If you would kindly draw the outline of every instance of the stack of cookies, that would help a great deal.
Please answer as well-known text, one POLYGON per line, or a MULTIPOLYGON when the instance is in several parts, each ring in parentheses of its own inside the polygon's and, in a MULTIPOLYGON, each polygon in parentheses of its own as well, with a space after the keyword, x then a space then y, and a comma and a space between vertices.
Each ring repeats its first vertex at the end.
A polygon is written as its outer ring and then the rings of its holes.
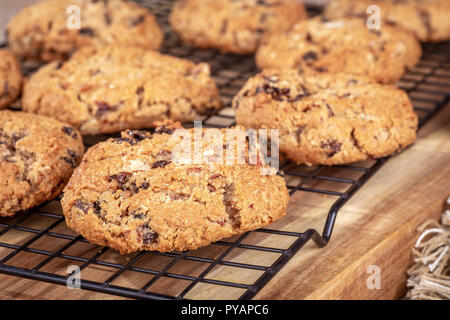
MULTIPOLYGON (((138 4, 122 0, 46 0, 24 9, 11 19, 7 31, 8 49, 0 50, 0 108, 5 108, 21 96, 22 111, 0 111, 0 216, 9 216, 55 198, 65 190, 61 201, 67 224, 91 242, 112 247, 123 253, 145 250, 171 251, 195 249, 223 238, 264 226, 284 216, 289 198, 285 182, 281 176, 261 174, 268 164, 253 160, 247 150, 260 147, 247 139, 244 150, 234 149, 223 139, 229 132, 218 130, 220 150, 227 153, 227 160, 245 159, 231 164, 216 161, 200 162, 175 162, 172 156, 184 138, 178 135, 180 130, 189 135, 208 136, 207 129, 183 131, 180 123, 216 113, 223 107, 218 89, 210 74, 210 65, 157 53, 163 41, 163 33, 152 13, 138 4), (92 147, 84 154, 82 136, 122 132, 120 137, 111 138, 92 147), (43 66, 24 82, 20 69, 19 60, 46 62, 43 66)), ((450 38, 448 1, 443 0, 411 1, 378 0, 374 2, 387 12, 380 29, 366 27, 365 9, 370 1, 332 0, 322 17, 308 18, 303 2, 294 0, 181 0, 174 5, 169 18, 172 28, 183 42, 199 48, 215 48, 224 53, 244 55, 255 54, 256 65, 263 71, 249 79, 234 99, 232 105, 239 126, 230 130, 238 136, 247 129, 279 129, 279 149, 295 163, 310 165, 335 165, 388 156, 414 143, 418 121, 408 96, 393 84, 421 58, 421 47, 419 41, 438 41, 450 38), (411 25, 404 24, 402 10, 415 13, 411 25)), ((203 154, 214 158, 217 148, 212 148, 206 139, 201 144, 203 154)), ((195 143, 187 146, 196 150, 195 143)))

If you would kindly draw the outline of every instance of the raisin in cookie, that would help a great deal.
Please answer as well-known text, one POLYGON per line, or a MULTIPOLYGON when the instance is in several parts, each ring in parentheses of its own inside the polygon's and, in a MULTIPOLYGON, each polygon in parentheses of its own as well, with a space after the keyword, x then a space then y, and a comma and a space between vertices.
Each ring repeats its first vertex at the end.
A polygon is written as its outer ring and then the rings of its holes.
POLYGON ((23 59, 39 60, 48 61, 67 57, 72 52, 76 49, 87 45, 119 43, 130 46, 138 46, 148 49, 158 49, 162 42, 163 34, 154 17, 147 9, 134 3, 121 0, 47 0, 25 8, 10 20, 7 31, 7 39, 9 46, 15 54, 23 59), (79 25, 76 24, 79 16, 79 25))
POLYGON ((267 68, 299 68, 334 73, 341 72, 368 76, 382 83, 393 83, 401 77, 407 68, 412 68, 419 60, 421 56, 421 46, 411 32, 390 26, 385 26, 379 31, 369 30, 362 19, 354 18, 347 18, 330 21, 319 17, 300 22, 287 32, 282 34, 267 36, 257 51, 256 58, 257 65, 262 69, 267 68))
POLYGON ((219 92, 209 73, 209 65, 202 63, 196 64, 190 61, 165 55, 135 47, 112 46, 87 47, 80 49, 65 63, 55 62, 48 64, 33 74, 24 87, 22 102, 24 111, 48 115, 71 124, 85 134, 111 133, 127 129, 134 129, 153 126, 154 122, 169 119, 181 121, 189 121, 200 115, 214 112, 221 108, 221 102, 219 92))
POLYGON ((21 68, 18 62, 15 57, 10 51, 1 48, 0 53, 0 109, 4 108, 8 105, 16 100, 20 94, 22 77, 21 68))
POLYGON ((415 33, 420 40, 426 42, 442 41, 450 39, 450 0, 345 0, 332 0, 326 8, 324 13, 327 18, 337 18, 349 16, 357 16, 366 19, 374 12, 367 13, 367 8, 372 5, 377 5, 380 9, 380 17, 383 22, 382 27, 384 27, 383 23, 392 24, 396 24, 415 33))
POLYGON ((175 4, 170 15, 170 23, 172 27, 180 36, 183 41, 202 48, 217 48, 224 52, 229 52, 239 54, 249 54, 255 51, 263 34, 269 32, 281 32, 307 16, 302 2, 297 0, 244 0, 240 1, 226 0, 182 0, 175 4))
MULTIPOLYGON (((237 162, 239 154, 233 150, 231 156, 227 155, 228 162, 218 162, 213 160, 220 152, 212 146, 219 146, 224 156, 229 147, 228 140, 217 140, 220 144, 212 144, 204 138, 201 143, 203 148, 196 156, 210 157, 209 162, 195 161, 194 153, 188 157, 182 157, 183 161, 190 159, 191 163, 175 161, 181 141, 188 141, 189 148, 194 144, 184 136, 176 134, 180 124, 159 126, 153 133, 132 130, 123 132, 121 138, 112 138, 89 149, 64 190, 64 196, 61 202, 68 226, 81 234, 92 243, 109 246, 123 253, 145 250, 169 251, 195 249, 220 239, 264 226, 282 217, 285 213, 289 195, 283 178, 277 175, 263 175, 260 170, 263 166, 260 161, 249 162, 248 153, 243 152, 243 162, 237 162)), ((225 129, 202 129, 200 136, 205 135, 207 131, 225 134, 225 129)), ((239 135, 243 129, 229 129, 239 135)), ((193 129, 185 130, 194 137, 193 129)))
POLYGON ((74 169, 79 163, 84 152, 84 148, 80 134, 72 127, 51 118, 19 112, 7 111, 0 111, 0 216, 10 216, 19 211, 28 209, 58 196, 69 179, 74 169))
POLYGON ((233 104, 237 123, 248 128, 279 128, 280 151, 295 162, 310 165, 322 164, 327 165, 348 163, 387 156, 401 150, 415 141, 418 120, 407 94, 393 86, 379 84, 365 77, 340 74, 317 73, 301 74, 294 69, 284 70, 266 70, 249 80, 234 99, 233 104))

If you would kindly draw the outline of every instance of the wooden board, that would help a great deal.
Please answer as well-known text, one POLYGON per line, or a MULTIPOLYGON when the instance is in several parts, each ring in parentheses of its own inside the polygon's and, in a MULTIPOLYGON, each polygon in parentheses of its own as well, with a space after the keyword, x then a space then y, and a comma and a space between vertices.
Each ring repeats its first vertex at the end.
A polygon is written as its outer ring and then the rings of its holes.
MULTIPOLYGON (((420 131, 419 139, 415 145, 389 161, 339 212, 331 241, 327 247, 320 249, 309 243, 259 292, 255 299, 397 299, 405 293, 406 270, 411 261, 411 248, 415 240, 417 227, 426 220, 432 218, 437 219, 442 210, 443 202, 450 193, 450 104, 420 131), (369 266, 377 266, 381 273, 380 289, 368 289, 366 282, 371 275, 367 271, 369 266)), ((81 290, 70 290, 65 287, 0 274, 0 299, 122 299, 119 297, 81 290)), ((305 192, 298 192, 291 199, 287 216, 270 227, 284 230, 297 231, 312 227, 321 230, 332 198, 305 192)), ((198 283, 186 297, 192 299, 234 299, 240 296, 242 290, 198 283)), ((265 265, 269 265, 279 256, 246 250, 235 250, 228 259, 232 261, 265 265)), ((208 278, 235 281, 238 275, 240 281, 252 283, 259 275, 259 271, 251 271, 237 275, 233 268, 224 266, 213 269, 208 278)), ((190 283, 168 278, 160 278, 152 289, 167 294, 178 294, 190 283)), ((255 233, 248 241, 254 244, 276 246, 284 249, 291 244, 288 238, 255 233)), ((150 280, 152 276, 126 271, 114 284, 128 286, 137 286, 150 280)), ((83 271, 82 278, 90 280, 105 280, 113 273, 114 269, 102 266, 93 266, 83 271)), ((12 264, 31 266, 39 262, 42 256, 26 253, 13 259, 12 264)), ((198 275, 204 267, 190 261, 170 272, 198 275)), ((141 264, 162 269, 168 262, 161 257, 151 255, 141 264)), ((97 251, 98 247, 87 245, 73 248, 71 253, 88 257, 97 251)), ((194 253, 199 255, 213 257, 218 255, 224 250, 220 246, 212 245, 194 253)), ((65 275, 67 262, 57 261, 43 270, 65 275)), ((122 256, 111 250, 104 259, 108 261, 125 263, 134 255, 122 256)), ((54 240, 43 239, 48 250, 54 250, 63 244, 54 240)), ((45 226, 50 222, 33 219, 25 222, 30 226, 45 226)), ((26 235, 18 232, 9 241, 16 243, 26 240, 26 235)), ((0 258, 8 253, 9 249, 0 249, 0 258)))
MULTIPOLYGON (((296 255, 285 267, 256 297, 260 299, 382 299, 398 299, 405 293, 406 271, 411 261, 411 249, 416 238, 416 228, 428 219, 437 219, 442 212, 444 201, 450 194, 450 107, 446 107, 420 133, 418 142, 412 147, 389 161, 344 207, 339 213, 332 240, 326 248, 318 250, 311 243, 302 249, 301 254, 296 255), (368 289, 366 282, 371 275, 367 271, 371 265, 379 266, 381 273, 381 289, 368 289)), ((314 207, 309 208, 302 203, 302 199, 294 200, 293 206, 301 209, 297 211, 300 219, 305 218, 313 223, 318 220, 314 213, 314 207)))

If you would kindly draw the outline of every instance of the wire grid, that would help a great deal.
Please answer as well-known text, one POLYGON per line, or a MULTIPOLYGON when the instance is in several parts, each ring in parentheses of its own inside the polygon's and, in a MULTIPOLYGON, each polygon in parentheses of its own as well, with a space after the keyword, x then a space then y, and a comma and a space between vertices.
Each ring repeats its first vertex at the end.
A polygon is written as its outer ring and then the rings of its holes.
MULTIPOLYGON (((68 265, 77 265, 82 272, 81 288, 130 298, 151 299, 188 299, 202 291, 207 292, 199 297, 208 298, 208 286, 212 286, 220 293, 220 298, 251 299, 310 238, 320 247, 325 246, 330 238, 338 211, 346 202, 389 158, 384 158, 354 164, 328 167, 320 166, 307 167, 294 165, 288 161, 281 163, 280 169, 286 180, 290 195, 294 196, 300 192, 332 197, 322 234, 314 229, 299 232, 277 228, 277 224, 220 241, 194 251, 164 253, 144 252, 121 256, 114 250, 93 245, 66 227, 58 199, 8 219, 0 218, 0 272, 8 274, 62 285, 66 285, 68 277, 67 270, 68 265), (266 257, 264 261, 241 262, 239 256, 249 254, 266 257), (237 280, 230 280, 230 274, 243 276, 237 280)), ((173 1, 159 0, 155 1, 137 1, 146 6, 156 15, 165 32, 165 42, 162 52, 196 61, 208 62, 212 68, 212 75, 219 87, 226 107, 217 114, 202 119, 204 127, 227 127, 235 124, 231 103, 232 98, 250 76, 254 75, 257 71, 252 57, 224 55, 214 50, 200 50, 181 44, 168 25, 167 17, 173 1)), ((407 91, 419 116, 421 126, 450 99, 450 42, 425 45, 423 58, 419 64, 405 75, 399 83, 400 87, 407 91)), ((88 147, 111 136, 86 137, 85 142, 88 147)), ((32 73, 39 66, 29 65, 24 67, 25 73, 32 73)), ((318 12, 314 7, 313 14, 318 12)))

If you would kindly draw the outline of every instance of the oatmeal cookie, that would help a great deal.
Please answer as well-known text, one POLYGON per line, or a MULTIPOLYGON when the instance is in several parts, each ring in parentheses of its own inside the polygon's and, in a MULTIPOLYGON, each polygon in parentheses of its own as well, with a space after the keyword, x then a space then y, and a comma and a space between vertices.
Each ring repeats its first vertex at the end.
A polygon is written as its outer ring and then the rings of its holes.
POLYGON ((135 3, 121 0, 46 0, 30 6, 23 9, 9 21, 7 32, 7 40, 10 48, 19 58, 26 59, 47 61, 64 58, 78 48, 88 45, 119 43, 128 46, 138 46, 148 49, 159 49, 163 39, 163 34, 154 17, 147 9, 135 3), (76 25, 71 26, 76 20, 77 11, 70 11, 70 7, 79 7, 80 27, 75 30, 76 25))
MULTIPOLYGON (((155 250, 161 252, 191 250, 226 237, 262 227, 282 217, 285 213, 289 197, 284 179, 277 175, 261 175, 262 162, 256 161, 252 165, 246 152, 242 162, 196 162, 193 155, 183 160, 190 159, 191 163, 181 163, 174 158, 178 146, 184 138, 177 134, 180 124, 167 124, 157 128, 153 133, 133 130, 123 132, 121 138, 112 138, 89 149, 64 190, 64 196, 61 202, 68 226, 79 233, 92 243, 108 246, 125 253, 143 250, 155 250)), ((217 156, 208 139, 201 142, 203 159, 217 156)), ((218 140, 223 151, 229 150, 228 140, 218 140)), ((239 153, 233 149, 231 159, 239 157, 239 153)), ((211 129, 223 134, 225 129, 211 129)), ((191 133, 193 128, 185 131, 191 133)))
POLYGON ((197 64, 186 60, 135 47, 112 46, 87 47, 80 49, 66 62, 53 62, 43 67, 30 77, 24 88, 22 103, 24 111, 51 116, 71 124, 85 134, 111 133, 129 129, 152 127, 156 121, 170 119, 180 121, 190 121, 201 115, 213 113, 222 107, 218 89, 210 76, 209 65, 202 63, 197 64))
POLYGON ((20 94, 22 77, 21 68, 17 60, 13 54, 9 51, 5 49, 0 49, 0 109, 4 108, 8 105, 16 100, 20 94))
POLYGON ((313 73, 303 74, 294 69, 274 70, 268 69, 250 79, 232 101, 237 123, 248 128, 270 128, 279 129, 279 141, 280 151, 298 164, 316 165, 320 164, 327 165, 342 164, 384 157, 400 151, 415 141, 418 119, 405 92, 392 85, 381 85, 366 77, 343 74, 313 73))
POLYGON ((179 35, 183 41, 201 48, 217 48, 224 52, 239 54, 250 54, 255 51, 263 34, 271 32, 282 32, 300 20, 307 17, 303 2, 296 0, 244 0, 240 1, 226 0, 181 0, 175 4, 170 15, 170 23, 172 27, 179 35))
POLYGON ((299 68, 325 72, 337 73, 341 72, 368 76, 381 83, 392 83, 400 79, 406 69, 411 68, 418 63, 422 53, 420 44, 412 33, 401 28, 386 25, 379 31, 367 29, 364 21, 358 18, 346 18, 330 21, 322 17, 318 17, 300 22, 287 32, 266 37, 257 51, 256 56, 256 62, 260 69, 271 68, 299 68))
POLYGON ((444 41, 450 39, 450 1, 446 0, 332 0, 327 6, 324 13, 327 18, 338 18, 350 16, 356 16, 368 19, 367 8, 371 5, 377 5, 380 9, 380 17, 383 22, 387 24, 396 24, 415 33, 415 34, 422 42, 431 42, 444 41))
POLYGON ((0 216, 10 216, 19 211, 28 209, 58 196, 69 179, 74 169, 79 163, 84 152, 84 148, 80 134, 73 127, 48 117, 4 110, 0 114, 0 216))

